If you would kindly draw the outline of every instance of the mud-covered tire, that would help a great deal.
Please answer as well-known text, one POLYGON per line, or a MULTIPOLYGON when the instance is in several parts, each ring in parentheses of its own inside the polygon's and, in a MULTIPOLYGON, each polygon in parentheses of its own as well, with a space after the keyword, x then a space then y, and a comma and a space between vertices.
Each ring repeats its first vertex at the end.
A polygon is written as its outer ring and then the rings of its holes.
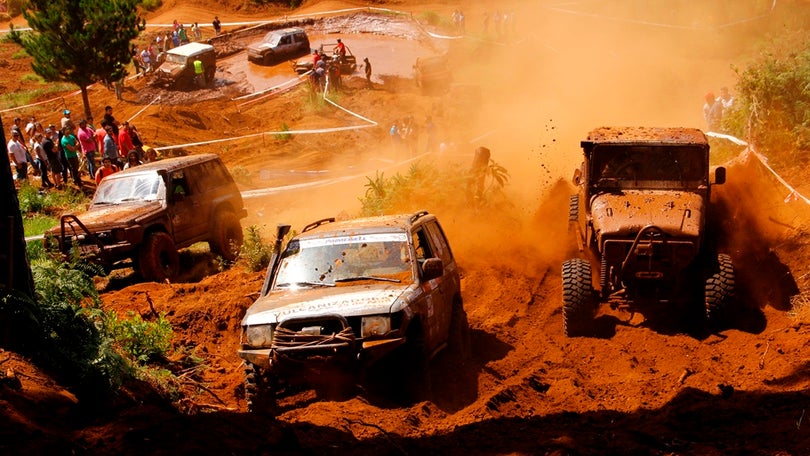
POLYGON ((452 354, 462 362, 469 358, 471 350, 471 344, 470 339, 468 318, 466 312, 463 307, 462 299, 459 297, 454 299, 448 338, 449 347, 452 354))
POLYGON ((567 260, 563 263, 562 270, 563 292, 563 306, 562 310, 566 335, 570 337, 586 335, 592 325, 595 314, 596 304, 592 280, 591 266, 587 260, 576 258, 567 260))
POLYGON ((239 220, 233 212, 229 211, 220 211, 215 215, 209 240, 210 249, 213 254, 220 256, 227 261, 234 261, 238 258, 240 249, 243 242, 243 232, 239 220))
POLYGON ((265 372, 253 364, 245 362, 245 393, 246 407, 248 412, 253 413, 275 415, 277 411, 276 406, 275 393, 270 372, 265 372))
POLYGON ((704 303, 706 323, 710 329, 715 330, 720 329, 729 323, 731 315, 731 309, 735 294, 735 273, 733 263, 731 257, 726 254, 718 254, 716 264, 715 262, 707 277, 705 283, 705 299, 704 303))
POLYGON ((429 359, 426 351, 424 335, 420 327, 415 330, 409 331, 406 343, 402 348, 402 356, 400 366, 404 371, 399 377, 404 384, 401 385, 401 392, 405 397, 406 401, 410 403, 415 403, 430 399, 432 391, 432 385, 429 359))
POLYGON ((569 201, 569 224, 577 223, 579 218, 579 198, 577 194, 575 194, 570 196, 569 201))
POLYGON ((177 277, 179 273, 179 256, 173 240, 167 233, 161 232, 155 232, 148 235, 139 248, 138 263, 138 269, 142 277, 148 281, 163 282, 167 280, 174 281, 177 277))

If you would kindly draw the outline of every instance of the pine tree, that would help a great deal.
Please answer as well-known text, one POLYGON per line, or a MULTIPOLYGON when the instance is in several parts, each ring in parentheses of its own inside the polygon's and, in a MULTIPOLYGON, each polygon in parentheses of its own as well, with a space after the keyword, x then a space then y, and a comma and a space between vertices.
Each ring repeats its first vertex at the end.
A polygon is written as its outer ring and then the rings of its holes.
POLYGON ((23 47, 33 59, 32 67, 35 72, 49 82, 62 81, 76 84, 81 90, 86 115, 91 115, 87 90, 88 85, 101 81, 110 82, 123 76, 120 68, 132 60, 131 42, 145 27, 145 21, 137 15, 137 6, 142 0, 27 0, 22 13, 32 30, 29 34, 12 29, 11 39, 23 47))

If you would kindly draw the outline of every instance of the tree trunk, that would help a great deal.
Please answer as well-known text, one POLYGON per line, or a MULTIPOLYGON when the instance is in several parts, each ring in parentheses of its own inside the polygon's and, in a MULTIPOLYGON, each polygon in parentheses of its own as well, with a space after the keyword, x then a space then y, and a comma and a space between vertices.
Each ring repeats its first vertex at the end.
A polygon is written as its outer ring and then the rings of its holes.
MULTIPOLYGON (((18 197, 10 167, 5 129, 0 118, 0 141, 2 152, 0 159, 0 234, 0 279, 0 297, 7 297, 12 290, 22 294, 34 301, 34 284, 26 249, 26 245, 18 197)), ((11 332, 8 326, 9 319, 7 315, 0 312, 0 343, 6 346, 8 336, 11 332)))
MULTIPOLYGON (((89 98, 87 88, 87 86, 81 86, 80 88, 83 102, 84 112, 84 119, 92 116, 90 108, 89 98)), ((78 118, 76 123, 78 124, 78 118)))

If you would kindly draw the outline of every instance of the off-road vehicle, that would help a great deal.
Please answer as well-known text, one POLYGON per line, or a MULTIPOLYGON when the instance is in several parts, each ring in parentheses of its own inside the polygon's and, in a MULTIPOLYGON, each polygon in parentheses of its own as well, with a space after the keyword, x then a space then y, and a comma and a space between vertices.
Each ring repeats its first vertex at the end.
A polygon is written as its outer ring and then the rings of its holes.
POLYGON ((418 57, 414 65, 414 75, 417 87, 425 94, 444 94, 449 87, 453 80, 447 56, 445 55, 438 56, 418 57))
POLYGON ((563 295, 563 313, 566 332, 568 336, 587 334, 599 304, 607 302, 611 307, 639 311, 646 316, 665 310, 674 310, 688 317, 690 309, 714 326, 723 322, 734 295, 734 268, 729 255, 717 252, 716 240, 707 235, 707 221, 712 214, 710 186, 725 183, 725 169, 719 166, 714 172, 714 182, 710 182, 709 145, 705 135, 699 129, 679 128, 642 128, 604 127, 593 130, 581 144, 585 159, 573 178, 579 192, 570 198, 569 220, 582 256, 565 261, 562 267, 563 295))
POLYGON ((286 385, 302 383, 317 387, 317 381, 333 383, 339 378, 351 378, 378 361, 396 359, 395 365, 406 370, 401 377, 427 372, 427 361, 448 345, 461 349, 465 342, 467 322, 461 299, 459 272, 448 242, 436 217, 423 210, 414 214, 376 217, 337 222, 332 217, 309 224, 282 249, 282 241, 291 227, 282 224, 277 234, 276 250, 259 297, 247 311, 242 321, 241 348, 237 354, 246 362, 246 405, 250 411, 272 412, 278 390, 286 385))
POLYGON ((305 55, 310 52, 310 43, 305 30, 299 27, 292 27, 268 32, 260 41, 250 44, 247 49, 248 61, 266 65, 274 65, 284 61, 297 58, 305 55))
MULTIPOLYGON (((343 59, 339 59, 339 55, 334 50, 337 43, 321 43, 316 51, 322 60, 328 64, 334 60, 340 62, 340 73, 343 75, 348 75, 354 72, 357 67, 357 62, 356 58, 348 47, 346 47, 347 52, 343 59), (327 53, 326 50, 331 50, 331 53, 327 53)), ((313 57, 310 55, 300 59, 293 63, 293 68, 296 73, 302 74, 313 69, 313 57)))
POLYGON ((186 89, 196 85, 207 85, 213 82, 216 69, 216 55, 214 47, 208 44, 193 42, 168 50, 160 56, 161 62, 155 72, 155 84, 171 88, 186 89), (196 75, 194 63, 198 59, 202 64, 204 80, 200 81, 195 80, 196 75))
POLYGON ((186 247, 198 242, 208 242, 212 252, 228 260, 235 260, 243 238, 240 220, 247 215, 242 198, 230 174, 216 154, 202 154, 184 157, 170 158, 130 168, 107 176, 100 183, 87 211, 81 215, 68 214, 61 217, 60 224, 45 233, 46 246, 66 257, 77 254, 89 261, 103 266, 107 271, 122 267, 135 267, 146 280, 158 281, 174 280, 179 272, 178 248, 186 247))

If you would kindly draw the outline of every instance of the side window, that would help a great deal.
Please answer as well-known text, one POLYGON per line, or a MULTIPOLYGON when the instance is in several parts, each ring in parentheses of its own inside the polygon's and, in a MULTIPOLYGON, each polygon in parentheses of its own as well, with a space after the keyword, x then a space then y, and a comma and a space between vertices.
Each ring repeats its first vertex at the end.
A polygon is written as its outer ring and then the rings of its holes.
POLYGON ((430 243, 428 234, 425 230, 425 227, 420 227, 414 232, 413 236, 417 262, 422 263, 426 259, 435 257, 430 243))
POLYGON ((430 223, 428 228, 434 243, 437 256, 442 259, 443 262, 446 266, 452 259, 452 253, 448 244, 447 243, 446 238, 442 229, 438 223, 430 223))
POLYGON ((171 191, 172 195, 182 195, 186 196, 191 194, 189 185, 185 175, 184 171, 180 170, 181 171, 175 171, 171 173, 171 191))
POLYGON ((291 36, 289 35, 284 35, 279 42, 280 45, 287 45, 291 44, 291 36))

